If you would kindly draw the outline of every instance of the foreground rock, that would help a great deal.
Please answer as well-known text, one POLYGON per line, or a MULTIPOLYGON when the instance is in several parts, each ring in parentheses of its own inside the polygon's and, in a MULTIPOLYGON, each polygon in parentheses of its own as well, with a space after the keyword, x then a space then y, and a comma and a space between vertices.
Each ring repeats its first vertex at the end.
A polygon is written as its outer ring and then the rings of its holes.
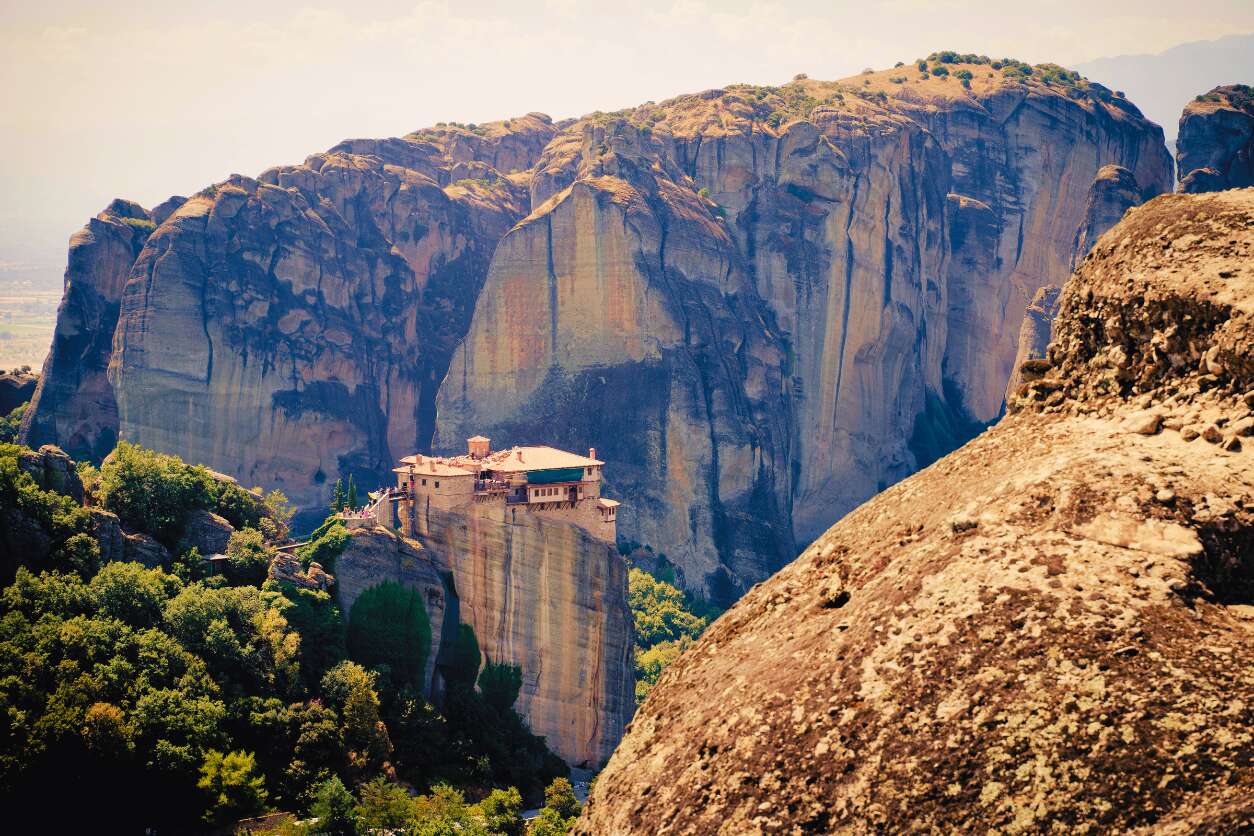
POLYGON ((1179 182, 1178 190, 1188 194, 1254 186, 1254 89, 1246 84, 1218 86, 1186 105, 1180 120, 1176 157, 1179 182))
POLYGON ((750 593, 663 675, 597 784, 578 833, 706 833, 934 830, 945 832, 1165 829, 1181 832, 1237 832, 1254 818, 1254 452, 1241 441, 1254 427, 1254 189, 1209 195, 1164 197, 1133 211, 1100 241, 1065 289, 1047 366, 1015 394, 1012 415, 957 452, 868 502, 821 537, 794 563, 750 593))

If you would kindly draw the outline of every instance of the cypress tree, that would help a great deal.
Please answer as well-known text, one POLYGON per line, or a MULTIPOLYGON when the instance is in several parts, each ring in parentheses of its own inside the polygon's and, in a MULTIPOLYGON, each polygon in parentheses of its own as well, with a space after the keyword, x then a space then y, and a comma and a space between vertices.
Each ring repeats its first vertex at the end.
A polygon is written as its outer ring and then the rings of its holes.
POLYGON ((347 494, 347 507, 351 510, 356 510, 358 506, 358 499, 357 490, 353 475, 350 474, 348 483, 347 494))
POLYGON ((346 501, 346 495, 342 479, 337 479, 334 485, 331 509, 333 513, 339 513, 344 509, 346 501))

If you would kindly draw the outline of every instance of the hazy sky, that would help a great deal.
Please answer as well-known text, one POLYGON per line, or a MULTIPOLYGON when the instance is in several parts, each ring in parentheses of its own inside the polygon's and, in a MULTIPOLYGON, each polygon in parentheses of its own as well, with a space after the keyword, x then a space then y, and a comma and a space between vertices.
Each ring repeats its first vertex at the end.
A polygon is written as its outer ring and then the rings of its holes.
POLYGON ((1242 0, 1051 0, 1029 3, 903 0, 880 2, 755 2, 751 0, 653 0, 608 4, 561 0, 498 2, 403 1, 329 3, 316 0, 217 0, 213 3, 0 0, 0 269, 23 263, 60 274, 68 236, 116 195, 151 206, 173 193, 187 194, 234 172, 254 175, 273 164, 295 162, 348 136, 398 135, 441 120, 476 122, 539 110, 558 117, 608 110, 734 82, 779 83, 802 71, 816 78, 835 78, 947 48, 1070 65, 1107 54, 1158 52, 1181 42, 1254 31, 1254 1, 1242 0))

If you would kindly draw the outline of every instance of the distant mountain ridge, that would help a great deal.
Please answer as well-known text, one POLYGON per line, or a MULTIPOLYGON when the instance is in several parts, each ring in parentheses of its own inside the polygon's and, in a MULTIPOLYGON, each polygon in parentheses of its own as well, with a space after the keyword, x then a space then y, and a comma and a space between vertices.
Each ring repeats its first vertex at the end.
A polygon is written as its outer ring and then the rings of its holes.
POLYGON ((1136 54, 1104 57, 1077 64, 1073 68, 1092 80, 1123 92, 1136 103, 1146 117, 1162 126, 1169 146, 1174 150, 1182 105, 1198 93, 1220 85, 1243 82, 1254 82, 1254 33, 1229 36, 1215 40, 1184 43, 1157 54, 1136 54))

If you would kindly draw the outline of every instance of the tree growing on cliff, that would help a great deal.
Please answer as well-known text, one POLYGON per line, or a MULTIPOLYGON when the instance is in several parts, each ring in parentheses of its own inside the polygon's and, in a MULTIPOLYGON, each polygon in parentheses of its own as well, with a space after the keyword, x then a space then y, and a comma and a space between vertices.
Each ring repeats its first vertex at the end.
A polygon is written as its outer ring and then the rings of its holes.
POLYGON ((354 477, 350 473, 346 494, 346 505, 349 510, 356 510, 358 507, 358 492, 354 477))
POLYGON ((521 668, 516 665, 487 660, 478 679, 480 692, 487 704, 502 714, 512 708, 520 693, 522 682, 521 668))
POLYGON ((343 511, 346 504, 347 498, 342 479, 337 479, 334 484, 332 494, 332 500, 330 508, 333 514, 337 514, 343 511))
POLYGON ((432 627, 419 589, 385 581, 360 593, 350 610, 347 643, 350 658, 368 668, 386 668, 397 685, 406 685, 418 692, 425 690, 422 679, 432 635, 432 627))

